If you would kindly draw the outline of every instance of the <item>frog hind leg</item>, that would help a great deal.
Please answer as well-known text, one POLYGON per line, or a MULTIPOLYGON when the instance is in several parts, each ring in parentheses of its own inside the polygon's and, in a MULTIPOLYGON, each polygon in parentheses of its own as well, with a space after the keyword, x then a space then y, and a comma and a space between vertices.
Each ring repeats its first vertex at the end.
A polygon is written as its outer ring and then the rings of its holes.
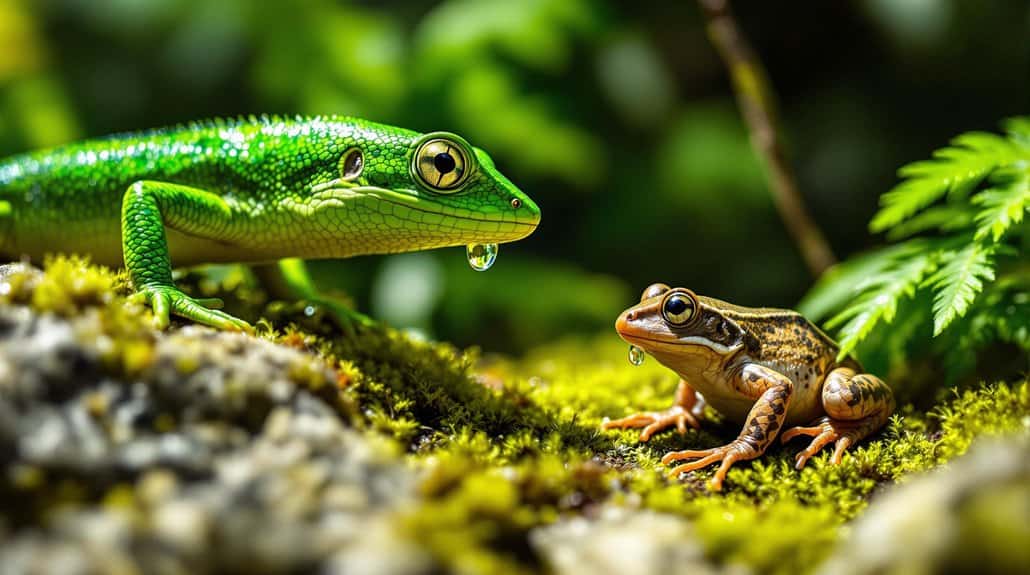
POLYGON ((800 435, 806 435, 814 438, 806 449, 796 456, 796 468, 801 469, 810 458, 828 444, 834 443, 834 451, 831 461, 835 464, 840 464, 844 451, 884 425, 893 411, 895 405, 891 390, 882 380, 870 374, 856 372, 850 368, 841 367, 830 372, 825 381, 822 391, 822 405, 827 415, 808 426, 795 427, 784 432, 780 440, 784 443, 800 435))
POLYGON ((612 421, 606 421, 602 423, 602 430, 615 429, 642 428, 639 439, 642 443, 648 441, 652 435, 669 427, 675 426, 681 434, 686 432, 688 426, 696 429, 700 427, 699 421, 705 404, 704 398, 690 386, 686 380, 681 379, 677 388, 674 402, 672 406, 662 411, 639 412, 624 418, 612 421))

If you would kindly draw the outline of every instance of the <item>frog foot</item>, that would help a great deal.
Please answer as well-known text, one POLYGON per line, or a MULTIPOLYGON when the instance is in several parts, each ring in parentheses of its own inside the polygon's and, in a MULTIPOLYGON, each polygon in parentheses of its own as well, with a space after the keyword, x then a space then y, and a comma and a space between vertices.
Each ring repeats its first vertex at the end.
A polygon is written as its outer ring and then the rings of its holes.
POLYGON ((627 417, 612 421, 606 421, 602 423, 602 430, 615 429, 643 428, 639 436, 639 441, 644 442, 648 441, 652 435, 674 425, 681 434, 686 433, 688 426, 696 429, 700 427, 700 423, 694 414, 680 405, 675 405, 663 411, 640 412, 627 417))
POLYGON ((153 323, 156 329, 163 330, 167 328, 170 322, 170 315, 173 314, 214 328, 251 333, 253 329, 249 323, 219 310, 223 305, 222 300, 215 298, 192 298, 173 286, 145 286, 138 290, 138 294, 152 307, 154 316, 153 323))
POLYGON ((683 473, 700 469, 721 460, 721 465, 709 483, 709 487, 714 491, 720 491, 724 480, 729 469, 735 462, 752 459, 762 454, 755 446, 738 438, 731 443, 721 447, 702 450, 688 450, 668 453, 661 460, 663 464, 667 464, 684 459, 698 459, 691 462, 677 466, 669 472, 672 477, 677 478, 683 473))
POLYGON ((781 442, 785 443, 798 436, 803 435, 814 437, 808 447, 797 455, 795 459, 795 468, 799 470, 803 468, 808 459, 814 455, 831 442, 835 442, 834 452, 830 461, 835 465, 840 463, 845 450, 862 438, 864 419, 855 422, 835 420, 825 416, 810 426, 799 426, 785 431, 781 437, 781 442))

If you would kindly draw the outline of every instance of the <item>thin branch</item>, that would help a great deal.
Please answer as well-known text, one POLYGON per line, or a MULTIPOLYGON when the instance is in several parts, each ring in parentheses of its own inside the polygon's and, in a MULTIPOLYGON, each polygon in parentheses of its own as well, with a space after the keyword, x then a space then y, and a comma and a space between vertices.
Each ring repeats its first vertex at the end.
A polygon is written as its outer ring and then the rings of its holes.
POLYGON ((764 161, 775 203, 788 231, 792 236, 813 276, 817 277, 837 261, 823 234, 808 212, 798 189, 792 168, 786 159, 776 128, 772 95, 764 69, 745 37, 741 33, 732 15, 728 0, 698 0, 708 19, 707 30, 710 38, 730 72, 738 104, 749 129, 752 146, 764 161))

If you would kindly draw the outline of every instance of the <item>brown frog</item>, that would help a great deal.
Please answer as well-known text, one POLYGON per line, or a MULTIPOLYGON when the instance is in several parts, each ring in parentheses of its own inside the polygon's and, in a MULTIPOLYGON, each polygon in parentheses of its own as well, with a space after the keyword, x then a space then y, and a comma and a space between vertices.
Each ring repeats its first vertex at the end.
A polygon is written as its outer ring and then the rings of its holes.
POLYGON ((797 312, 782 309, 741 307, 659 283, 646 288, 639 303, 621 314, 615 324, 621 338, 646 352, 681 376, 673 406, 663 411, 640 413, 603 424, 603 428, 643 428, 639 439, 646 442, 654 433, 675 425, 683 433, 688 425, 697 428, 704 403, 731 419, 745 424, 739 436, 726 446, 711 449, 670 452, 662 458, 663 463, 694 459, 671 470, 674 476, 722 461, 709 486, 718 491, 732 463, 759 457, 787 425, 809 424, 784 431, 780 439, 785 442, 800 435, 814 436, 809 446, 796 456, 796 469, 801 469, 807 460, 830 442, 836 442, 832 462, 839 463, 845 450, 884 425, 895 408, 891 389, 878 377, 862 372, 861 366, 850 358, 838 361, 838 345, 797 312))

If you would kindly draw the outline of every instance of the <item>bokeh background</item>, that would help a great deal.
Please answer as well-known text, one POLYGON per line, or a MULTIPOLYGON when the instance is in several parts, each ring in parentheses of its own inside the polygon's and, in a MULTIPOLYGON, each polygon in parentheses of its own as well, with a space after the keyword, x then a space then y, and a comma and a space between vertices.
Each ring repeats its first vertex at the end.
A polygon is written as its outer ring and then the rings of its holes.
MULTIPOLYGON (((469 0, 381 2, 208 0, 0 0, 0 154, 7 155, 78 139, 211 117, 250 114, 346 114, 420 130, 454 130, 492 154, 500 170, 538 202, 544 212, 542 226, 528 239, 502 247, 496 266, 485 274, 468 269, 462 249, 318 263, 318 281, 351 294, 360 308, 397 326, 414 327, 433 337, 513 353, 566 334, 610 329, 611 321, 649 284, 659 280, 746 305, 793 306, 812 281, 778 217, 734 102, 724 67, 707 38, 700 10, 694 2, 586 0, 469 0)), ((924 158, 962 130, 994 130, 1001 118, 1027 112, 1030 97, 1030 5, 1024 0, 879 0, 734 3, 739 22, 766 66, 778 99, 784 139, 804 197, 839 258, 879 243, 865 229, 880 194, 891 187, 900 164, 924 158)))

